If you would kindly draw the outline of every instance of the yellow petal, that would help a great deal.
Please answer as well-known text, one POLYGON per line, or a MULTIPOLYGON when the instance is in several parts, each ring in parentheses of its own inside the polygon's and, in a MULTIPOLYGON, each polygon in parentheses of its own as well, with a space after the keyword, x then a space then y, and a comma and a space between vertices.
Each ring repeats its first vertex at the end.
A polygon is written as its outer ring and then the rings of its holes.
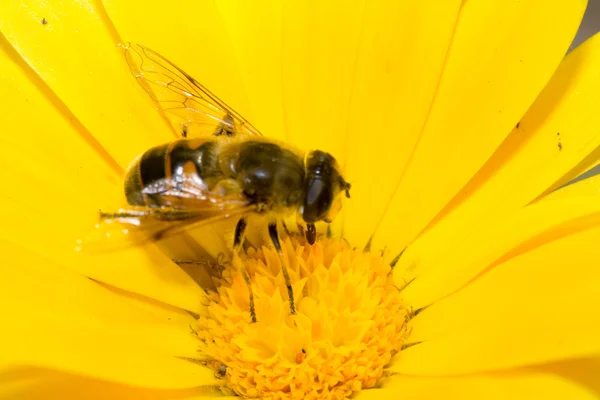
POLYGON ((433 265, 431 257, 437 258, 456 246, 473 226, 478 225, 486 215, 493 214, 499 217, 532 201, 548 188, 563 180, 573 178, 569 171, 576 171, 576 166, 600 146, 600 120, 594 106, 600 102, 600 77, 597 72, 600 68, 600 34, 580 46, 567 56, 547 86, 496 153, 453 202, 451 207, 445 210, 438 223, 427 231, 409 247, 396 266, 396 270, 404 270, 416 263, 409 279, 420 274, 422 270, 433 265), (522 171, 536 171, 526 174, 522 171))
MULTIPOLYGON (((146 252, 135 249, 124 252, 94 256, 75 252, 76 240, 89 232, 97 221, 97 209, 117 203, 122 196, 122 182, 119 174, 97 147, 81 134, 80 127, 73 116, 35 75, 27 74, 23 68, 27 68, 11 49, 5 46, 0 49, 0 101, 2 105, 4 130, 14 133, 0 137, 0 169, 19 172, 4 174, 4 189, 0 197, 0 236, 93 278, 188 310, 199 311, 201 290, 194 281, 157 249, 149 248, 146 252)), ((6 258, 17 258, 21 256, 18 252, 10 252, 6 258)))
MULTIPOLYGON (((198 340, 192 332, 179 324, 167 320, 163 320, 141 308, 128 303, 85 278, 57 266, 40 257, 21 251, 21 258, 5 260, 0 281, 2 298, 0 305, 3 315, 10 316, 10 329, 3 330, 0 364, 4 366, 30 366, 48 368, 126 384, 160 388, 180 388, 212 383, 214 376, 211 370, 173 356, 196 357, 198 340)), ((0 247, 3 254, 14 245, 2 240, 0 247)))
POLYGON ((590 400, 597 399, 596 393, 577 383, 566 378, 549 373, 544 373, 526 371, 502 374, 489 374, 474 376, 438 378, 424 378, 399 375, 391 377, 387 383, 382 388, 363 391, 355 398, 359 400, 378 399, 386 399, 427 400, 432 399, 489 400, 514 399, 531 400, 529 399, 562 400, 566 399, 575 400, 590 400))
POLYGON ((600 176, 596 174, 560 188, 547 195, 539 201, 540 203, 550 201, 559 198, 568 198, 579 197, 596 196, 600 194, 600 176))
POLYGON ((22 399, 33 400, 37 399, 50 400, 104 400, 108 399, 115 400, 170 400, 174 399, 185 400, 220 397, 216 388, 209 387, 199 387, 188 389, 171 390, 167 389, 149 389, 111 382, 60 372, 36 368, 21 368, 0 375, 0 397, 6 399, 22 399))
POLYGON ((572 40, 585 9, 586 0, 555 3, 550 7, 543 0, 469 0, 463 5, 452 43, 434 102, 409 165, 396 191, 389 210, 385 215, 372 244, 377 248, 388 247, 392 255, 399 254, 468 181, 492 154, 531 104, 557 67, 572 40))
POLYGON ((20 257, 16 258, 9 257, 5 259, 2 282, 5 307, 26 316, 33 313, 37 316, 47 313, 54 318, 55 324, 76 329, 87 324, 106 330, 118 340, 126 340, 133 341, 170 355, 185 357, 197 357, 197 338, 190 332, 190 325, 194 322, 190 316, 186 324, 182 319, 171 320, 175 312, 157 314, 151 303, 143 307, 139 304, 134 304, 126 296, 117 296, 91 280, 64 269, 42 257, 32 254, 5 241, 0 241, 0 246, 4 255, 11 248, 20 251, 20 257))
POLYGON ((118 46, 119 39, 103 12, 97 9, 94 1, 42 2, 32 0, 6 3, 0 19, 0 30, 7 40, 85 127, 81 134, 86 135, 92 132, 93 136, 123 168, 131 162, 135 156, 153 145, 174 138, 173 133, 151 104, 150 100, 136 82, 125 61, 123 49, 118 46))
POLYGON ((101 282, 96 282, 96 284, 102 287, 127 303, 132 304, 142 309, 144 313, 148 313, 163 321, 167 321, 185 329, 185 330, 189 332, 189 327, 197 321, 188 311, 165 304, 153 299, 149 298, 108 285, 101 282))
POLYGON ((594 356, 596 357, 573 360, 569 360, 540 366, 535 368, 538 371, 549 373, 562 376, 587 387, 595 392, 597 396, 600 392, 600 380, 597 379, 600 374, 600 357, 594 356))
POLYGON ((419 261, 415 265, 418 270, 416 275, 411 271, 394 270, 395 279, 400 282, 412 281, 403 292, 403 297, 406 302, 416 308, 424 307, 457 290, 502 260, 560 237, 600 224, 600 179, 591 183, 581 182, 564 188, 561 192, 549 198, 524 208, 510 215, 491 216, 481 220, 478 226, 454 241, 455 245, 449 251, 437 253, 426 261, 431 264, 426 267, 419 268, 419 261), (596 188, 591 194, 591 187, 596 188))
POLYGON ((284 120, 282 73, 282 23, 283 11, 281 2, 266 0, 249 2, 242 0, 235 1, 225 0, 216 2, 223 19, 224 25, 233 45, 234 51, 244 83, 247 90, 253 124, 265 135, 271 138, 287 139, 284 120))
POLYGON ((596 311, 600 300, 598 285, 600 274, 597 264, 600 254, 600 228, 595 227, 542 245, 499 265, 463 289, 423 310, 411 323, 413 330, 409 338, 409 342, 422 342, 405 350, 392 367, 394 371, 411 374, 454 374, 513 368, 519 366, 546 363, 551 361, 571 359, 600 354, 600 314, 596 311))
POLYGON ((286 128, 290 142, 306 150, 315 148, 331 152, 343 164, 345 142, 347 137, 348 107, 353 83, 355 79, 357 54, 363 17, 364 1, 355 1, 350 7, 342 0, 325 2, 283 2, 283 35, 282 60, 283 97, 286 128))
MULTIPOLYGON (((150 48, 168 59, 184 70, 226 103, 249 120, 253 121, 248 104, 244 83, 237 64, 236 53, 225 30, 223 21, 216 6, 212 0, 175 0, 164 2, 101 0, 107 13, 123 41, 138 43, 150 48)), ((248 21, 250 27, 254 28, 254 21, 248 21)))
POLYGON ((347 180, 352 183, 351 200, 345 203, 344 236, 353 244, 365 244, 388 204, 392 194, 417 141, 427 117, 452 36, 459 10, 460 1, 417 2, 413 1, 367 1, 360 43, 360 48, 356 65, 356 75, 351 101, 348 129, 347 160, 345 170, 347 180))

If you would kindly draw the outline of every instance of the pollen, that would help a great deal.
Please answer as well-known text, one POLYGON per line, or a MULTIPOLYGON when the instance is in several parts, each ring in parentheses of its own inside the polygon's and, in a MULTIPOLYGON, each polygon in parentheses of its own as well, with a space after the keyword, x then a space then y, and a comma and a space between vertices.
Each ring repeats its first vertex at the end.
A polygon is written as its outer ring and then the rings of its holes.
POLYGON ((267 248, 248 250, 242 258, 242 262, 249 274, 255 303, 257 322, 252 323, 250 317, 248 287, 241 273, 234 268, 225 267, 215 281, 217 289, 206 293, 205 306, 198 321, 197 333, 200 340, 200 352, 209 359, 217 377, 222 378, 222 391, 247 398, 282 399, 344 399, 359 391, 377 386, 386 375, 386 367, 401 348, 408 334, 409 310, 403 305, 400 291, 393 283, 390 267, 379 254, 362 252, 351 248, 344 240, 320 239, 311 247, 298 238, 290 237, 284 241, 284 259, 292 280, 297 312, 291 314, 279 256, 275 251, 267 248))

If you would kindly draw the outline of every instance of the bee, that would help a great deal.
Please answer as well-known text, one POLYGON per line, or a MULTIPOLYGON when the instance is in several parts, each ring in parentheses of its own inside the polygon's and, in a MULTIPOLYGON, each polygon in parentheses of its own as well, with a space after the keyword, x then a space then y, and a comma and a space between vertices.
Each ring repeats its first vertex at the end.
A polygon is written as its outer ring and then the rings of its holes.
MULTIPOLYGON (((307 225, 306 234, 307 243, 314 244, 316 237, 315 223, 319 221, 331 222, 340 209, 343 195, 349 198, 351 185, 343 178, 338 164, 332 154, 319 150, 302 152, 285 143, 266 138, 246 120, 188 74, 154 51, 138 44, 128 43, 124 46, 126 59, 133 74, 139 83, 159 106, 179 133, 179 139, 150 148, 137 157, 127 169, 124 181, 124 192, 128 206, 113 213, 100 212, 101 223, 122 225, 130 241, 141 243, 159 240, 194 226, 213 223, 228 218, 237 218, 233 242, 233 257, 240 253, 249 215, 254 213, 267 215, 269 237, 280 258, 292 315, 296 312, 292 287, 284 259, 277 226, 282 217, 296 213, 297 217, 307 225)), ((249 290, 251 319, 256 321, 252 291, 248 274, 244 269, 243 274, 249 290)))

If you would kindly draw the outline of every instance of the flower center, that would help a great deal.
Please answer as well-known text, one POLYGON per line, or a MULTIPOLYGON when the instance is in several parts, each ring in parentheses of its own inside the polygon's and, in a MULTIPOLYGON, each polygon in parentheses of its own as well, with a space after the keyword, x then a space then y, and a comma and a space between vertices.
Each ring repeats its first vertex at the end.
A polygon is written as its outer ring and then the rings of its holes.
POLYGON ((344 241, 331 239, 320 240, 312 246, 306 246, 300 238, 291 237, 284 241, 284 255, 293 285, 297 313, 290 315, 288 297, 277 253, 269 249, 249 250, 242 261, 250 275, 256 310, 257 322, 251 324, 248 289, 241 274, 233 268, 225 268, 216 280, 217 290, 206 294, 206 306, 198 321, 198 335, 201 340, 200 350, 211 359, 217 375, 224 379, 223 389, 244 397, 273 399, 296 398, 346 398, 355 392, 377 385, 383 376, 385 367, 400 349, 408 333, 406 322, 409 310, 403 306, 399 290, 394 286, 389 267, 379 255, 353 250, 344 241))

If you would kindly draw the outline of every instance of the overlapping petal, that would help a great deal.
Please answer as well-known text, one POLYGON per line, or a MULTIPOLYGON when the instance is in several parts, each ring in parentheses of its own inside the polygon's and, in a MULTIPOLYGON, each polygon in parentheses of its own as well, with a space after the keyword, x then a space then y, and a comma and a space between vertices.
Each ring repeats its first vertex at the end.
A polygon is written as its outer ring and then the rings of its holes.
POLYGON ((325 2, 283 2, 283 12, 282 33, 283 37, 282 58, 282 67, 284 114, 289 141, 305 149, 322 149, 330 152, 343 163, 347 132, 348 116, 348 107, 355 77, 360 35, 363 28, 365 1, 356 1, 350 4, 342 0, 325 2))
POLYGON ((490 157, 532 103, 558 66, 574 36, 585 9, 586 0, 557 3, 548 8, 546 2, 538 0, 516 1, 469 0, 463 4, 436 95, 418 143, 372 244, 377 248, 387 247, 393 257, 405 248, 427 225, 473 176, 490 157))
POLYGON ((547 372, 522 370, 510 373, 496 374, 484 374, 460 377, 415 377, 400 375, 392 377, 381 389, 375 389, 362 392, 356 398, 361 399, 395 399, 400 398, 414 400, 423 400, 435 398, 442 398, 468 400, 488 399, 493 400, 507 399, 526 400, 537 398, 560 400, 568 399, 577 400, 588 400, 597 399, 597 393, 584 386, 563 376, 547 372))
MULTIPOLYGON (((161 3, 157 2, 102 0, 103 9, 121 40, 141 44, 161 54, 191 75, 220 98, 248 119, 253 121, 242 76, 239 70, 237 60, 237 51, 233 47, 222 18, 214 1, 210 0, 199 0, 195 1, 177 0, 161 3)), ((252 29, 256 22, 252 21, 252 29)), ((130 75, 127 79, 132 80, 130 75)))
MULTIPOLYGON (((583 181, 564 188, 551 197, 517 211, 508 216, 489 217, 478 231, 473 230, 461 238, 450 251, 444 253, 416 277, 407 278, 403 276, 402 271, 394 271, 397 281, 410 283, 403 292, 405 301, 417 308, 425 307, 459 289, 500 262, 514 256, 561 237, 600 225, 600 180, 591 178, 591 182, 583 181)), ((571 255, 564 254, 565 262, 571 255)), ((418 263, 413 266, 418 268, 418 263)))
POLYGON ((216 2, 223 24, 224 30, 231 41, 234 50, 234 55, 247 92, 249 107, 249 114, 247 118, 252 118, 252 122, 262 133, 271 138, 289 140, 284 116, 282 52, 283 48, 283 36, 282 32, 283 8, 282 2, 268 0, 247 2, 243 0, 224 0, 216 2))
POLYGON ((412 322, 411 341, 420 343, 404 351, 392 370, 413 374, 450 374, 512 368, 520 366, 595 355, 600 353, 600 344, 597 339, 600 334, 600 319, 596 310, 600 300, 597 284, 600 278, 596 260, 600 257, 600 251, 597 245, 600 235, 600 228, 595 227, 542 244, 527 252, 506 260, 458 292, 426 308, 412 322))
MULTIPOLYGON (((97 255, 75 252, 76 240, 88 234, 98 220, 97 209, 119 206, 122 193, 122 180, 118 166, 93 137, 89 136, 77 118, 43 81, 31 72, 15 51, 4 41, 0 54, 0 80, 3 89, 0 95, 3 112, 3 124, 6 134, 0 138, 0 166, 7 173, 3 174, 3 190, 0 196, 0 236, 93 278, 195 312, 199 306, 200 288, 193 280, 156 248, 134 249, 122 252, 97 255)), ((6 260, 23 257, 20 253, 13 251, 3 254, 6 260)), ((62 85, 68 85, 68 73, 60 79, 62 85)))
POLYGON ((118 46, 119 39, 110 23, 92 1, 41 2, 37 1, 6 2, 0 17, 0 30, 10 44, 33 70, 27 73, 36 73, 66 106, 80 123, 81 134, 93 134, 94 139, 98 141, 122 168, 126 167, 137 154, 158 143, 173 139, 173 134, 152 106, 150 101, 132 78, 125 60, 123 49, 118 46))
MULTIPOLYGON (((500 219, 538 198, 548 189, 574 177, 572 173, 580 171, 579 166, 587 166, 586 159, 595 160, 600 142, 600 122, 594 105, 600 101, 600 78, 597 73, 600 68, 600 36, 596 35, 577 48, 567 56, 547 86, 495 154, 444 212, 435 224, 409 247, 396 266, 397 271, 402 271, 409 280, 425 272, 460 244, 473 228, 486 219, 500 219)), ((480 250, 474 247, 470 252, 476 253, 480 250)))
POLYGON ((352 243, 363 246, 373 232, 391 197, 417 142, 426 119, 437 88, 439 79, 453 34, 460 6, 460 1, 438 1, 434 6, 429 2, 408 1, 368 1, 366 6, 354 81, 347 127, 346 164, 345 168, 346 178, 353 186, 350 200, 345 205, 344 236, 352 243))
POLYGON ((217 388, 202 386, 189 389, 150 389, 106 381, 83 376, 36 368, 24 368, 0 376, 0 397, 12 399, 43 400, 79 400, 83 398, 91 400, 104 400, 108 399, 115 400, 192 400, 219 397, 223 400, 228 398, 219 396, 217 388))
POLYGON ((38 255, 30 254, 22 248, 3 240, 0 244, 1 253, 19 252, 22 257, 5 260, 0 281, 2 300, 0 304, 3 315, 10 319, 10 329, 3 330, 0 363, 4 371, 15 370, 25 367, 36 367, 52 369, 109 381, 138 386, 158 388, 189 388, 213 383, 214 377, 210 371, 182 358, 198 358, 196 350, 197 339, 190 329, 181 319, 171 321, 165 312, 159 315, 117 296, 86 278, 67 270, 38 255))

